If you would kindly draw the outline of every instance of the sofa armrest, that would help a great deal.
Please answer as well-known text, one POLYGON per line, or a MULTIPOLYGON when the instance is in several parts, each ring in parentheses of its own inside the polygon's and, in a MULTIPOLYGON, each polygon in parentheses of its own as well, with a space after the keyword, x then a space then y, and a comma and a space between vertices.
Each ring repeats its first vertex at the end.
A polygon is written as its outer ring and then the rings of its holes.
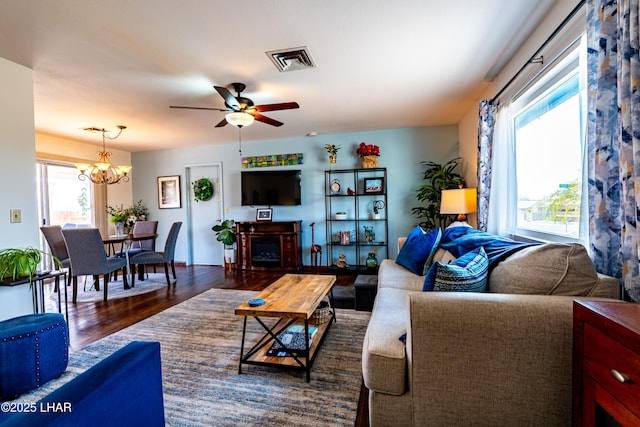
POLYGON ((51 393, 36 403, 36 411, 32 413, 18 413, 3 422, 0 426, 36 426, 40 427, 59 426, 76 426, 87 425, 87 420, 91 420, 91 426, 135 425, 144 426, 165 426, 160 353, 160 343, 154 342, 134 341, 119 350, 51 393), (59 408, 54 410, 46 408, 59 408))
POLYGON ((407 352, 409 374, 408 385, 412 395, 413 425, 502 425, 506 419, 512 425, 571 425, 572 361, 572 306, 574 297, 443 292, 409 293, 407 352))

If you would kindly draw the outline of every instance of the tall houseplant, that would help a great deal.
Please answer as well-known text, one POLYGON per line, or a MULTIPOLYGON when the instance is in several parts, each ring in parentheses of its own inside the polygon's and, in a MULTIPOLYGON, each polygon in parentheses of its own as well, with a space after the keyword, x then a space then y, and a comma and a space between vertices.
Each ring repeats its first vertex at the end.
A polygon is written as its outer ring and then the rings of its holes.
POLYGON ((213 226, 212 229, 216 234, 216 240, 220 242, 225 246, 224 253, 225 263, 229 260, 229 263, 235 263, 235 253, 234 244, 236 241, 235 222, 231 219, 225 220, 220 224, 213 226))
POLYGON ((461 188, 465 186, 465 181, 458 171, 462 159, 459 157, 449 161, 443 165, 429 161, 420 162, 425 168, 422 178, 428 182, 417 189, 417 200, 424 203, 424 205, 412 208, 412 214, 416 215, 421 221, 420 226, 427 230, 433 229, 437 227, 445 227, 455 220, 455 215, 440 214, 440 210, 441 194, 442 190, 461 188))

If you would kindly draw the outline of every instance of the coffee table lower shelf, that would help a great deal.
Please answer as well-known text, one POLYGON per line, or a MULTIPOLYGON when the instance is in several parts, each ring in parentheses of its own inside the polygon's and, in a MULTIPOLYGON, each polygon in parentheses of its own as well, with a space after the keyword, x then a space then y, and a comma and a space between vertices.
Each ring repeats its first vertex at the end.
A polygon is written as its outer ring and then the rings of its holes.
MULTIPOLYGON (((335 322, 335 313, 331 310, 327 321, 319 324, 313 324, 307 321, 303 322, 290 319, 281 318, 273 325, 269 327, 258 317, 254 316, 254 318, 265 330, 265 334, 245 353, 244 351, 247 321, 248 316, 244 317, 242 341, 240 359, 238 373, 242 374, 242 365, 245 364, 267 366, 282 366, 294 369, 298 369, 306 371, 306 381, 310 383, 310 372, 318 350, 333 322, 335 322), (307 327, 316 326, 318 329, 312 339, 311 348, 307 351, 302 351, 299 355, 281 356, 271 356, 267 354, 268 351, 275 342, 274 336, 285 330, 292 324, 299 324, 305 327, 305 322, 307 327)), ((286 351, 286 347, 281 350, 286 351)))

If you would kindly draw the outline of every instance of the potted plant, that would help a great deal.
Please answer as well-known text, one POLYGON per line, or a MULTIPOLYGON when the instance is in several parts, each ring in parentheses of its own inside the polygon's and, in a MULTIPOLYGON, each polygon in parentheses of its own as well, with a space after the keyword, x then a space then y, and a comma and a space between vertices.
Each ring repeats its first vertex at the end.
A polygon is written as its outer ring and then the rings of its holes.
POLYGON ((455 220, 455 215, 440 214, 441 191, 447 189, 453 189, 462 188, 465 184, 465 180, 457 171, 462 158, 456 158, 451 160, 443 165, 433 162, 420 162, 426 167, 424 171, 423 178, 428 182, 417 190, 417 200, 424 203, 426 205, 412 208, 412 213, 422 220, 419 225, 427 230, 433 229, 437 227, 445 227, 455 220))
POLYGON ((231 219, 225 220, 220 224, 213 226, 212 229, 216 234, 216 239, 223 244, 225 248, 224 253, 225 265, 227 262, 231 264, 235 263, 235 250, 234 245, 236 241, 235 222, 231 219))
POLYGON ((37 266, 41 261, 43 256, 49 256, 53 261, 57 263, 58 267, 62 269, 62 264, 58 258, 50 254, 32 247, 28 247, 24 249, 10 248, 0 250, 0 280, 7 281, 14 281, 28 277, 30 284, 37 270, 37 266))

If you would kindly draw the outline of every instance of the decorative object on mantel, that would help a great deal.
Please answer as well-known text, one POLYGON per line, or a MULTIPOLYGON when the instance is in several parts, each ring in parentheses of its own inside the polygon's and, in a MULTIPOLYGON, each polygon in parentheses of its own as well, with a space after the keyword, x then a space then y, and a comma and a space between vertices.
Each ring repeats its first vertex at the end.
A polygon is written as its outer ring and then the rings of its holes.
POLYGON ((145 221, 148 219, 149 213, 148 209, 142 204, 142 199, 135 203, 135 204, 125 210, 121 204, 119 207, 106 206, 106 211, 111 217, 110 222, 114 224, 117 235, 129 234, 133 229, 136 221, 145 221))
POLYGON ((338 151, 341 147, 338 145, 330 144, 332 145, 326 144, 324 147, 327 151, 329 154, 330 165, 330 169, 332 169, 333 165, 336 164, 337 160, 337 153, 338 151))
POLYGON ((111 161, 110 156, 113 153, 106 151, 105 140, 107 139, 114 140, 119 137, 126 126, 118 125, 119 132, 114 136, 107 136, 108 130, 101 128, 94 127, 84 128, 85 131, 92 132, 98 132, 102 133, 102 151, 98 151, 99 160, 95 164, 81 163, 76 163, 75 166, 80 172, 79 179, 82 180, 88 179, 95 184, 115 184, 122 181, 125 182, 129 181, 128 173, 131 169, 131 165, 124 165, 114 166, 111 161))
POLYGON ((192 182, 192 186, 194 191, 194 198, 195 202, 204 201, 210 200, 214 193, 213 183, 207 178, 204 177, 192 182))
POLYGON ((369 144, 368 145, 363 142, 361 142, 356 152, 362 159, 362 168, 367 169, 380 167, 377 158, 380 154, 380 150, 377 145, 369 144))
POLYGON ((292 153, 288 154, 277 154, 261 156, 242 157, 242 169, 264 167, 284 166, 299 165, 304 163, 303 153, 292 153))

